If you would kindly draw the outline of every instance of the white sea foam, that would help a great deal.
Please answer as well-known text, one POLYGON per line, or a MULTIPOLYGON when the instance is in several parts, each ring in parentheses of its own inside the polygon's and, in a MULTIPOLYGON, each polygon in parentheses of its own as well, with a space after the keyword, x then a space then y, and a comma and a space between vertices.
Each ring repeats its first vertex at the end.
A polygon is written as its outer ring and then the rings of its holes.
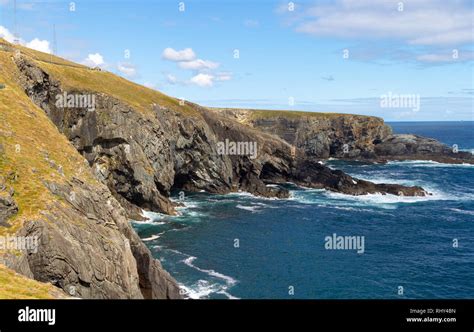
POLYGON ((414 167, 474 167, 474 164, 463 163, 461 164, 454 164, 442 163, 430 160, 406 160, 404 161, 390 161, 386 164, 391 165, 404 165, 414 167))
POLYGON ((236 208, 252 212, 253 213, 257 212, 260 208, 260 206, 246 206, 239 204, 235 206, 237 207, 236 208))
POLYGON ((210 295, 214 293, 221 294, 225 296, 229 299, 240 299, 235 297, 227 292, 228 286, 217 283, 211 283, 206 280, 198 280, 196 283, 189 287, 181 284, 180 287, 183 291, 185 298, 194 299, 198 299, 209 298, 210 295))
POLYGON ((184 285, 180 285, 180 287, 183 291, 184 298, 195 299, 199 299, 208 298, 211 294, 219 291, 222 285, 216 284, 211 284, 205 280, 197 280, 199 281, 190 287, 184 285))
POLYGON ((449 210, 456 212, 461 214, 474 215, 474 211, 469 210, 465 210, 454 208, 450 208, 449 210))
POLYGON ((133 225, 134 224, 143 224, 158 225, 162 225, 166 223, 161 221, 159 222, 155 221, 151 219, 146 219, 148 220, 142 220, 140 221, 132 220, 133 225))
POLYGON ((197 258, 193 256, 189 256, 189 257, 183 260, 182 262, 188 266, 208 275, 217 278, 224 280, 227 284, 228 286, 232 286, 236 284, 238 280, 236 280, 231 277, 220 273, 213 270, 202 269, 194 265, 193 263, 196 259, 197 258))
POLYGON ((142 211, 142 215, 150 221, 154 221, 163 219, 163 218, 167 216, 161 213, 159 213, 143 210, 142 211))
POLYGON ((155 239, 161 238, 159 237, 165 233, 166 232, 161 232, 161 233, 154 235, 151 236, 147 238, 142 238, 141 240, 145 242, 150 241, 157 240, 155 239))
POLYGON ((448 200, 461 201, 472 200, 474 195, 467 193, 446 193, 431 185, 427 184, 420 184, 432 195, 422 196, 400 196, 389 194, 383 194, 379 193, 362 195, 356 196, 333 192, 323 189, 313 189, 292 191, 290 200, 305 204, 310 204, 319 205, 322 207, 344 208, 351 207, 364 207, 368 206, 386 209, 396 209, 399 204, 408 204, 429 201, 443 201, 448 200))
POLYGON ((326 191, 325 195, 331 198, 348 200, 352 200, 364 203, 370 205, 385 204, 414 203, 428 201, 447 200, 454 199, 449 195, 438 191, 434 192, 427 189, 432 195, 424 196, 401 196, 389 194, 376 193, 372 194, 360 195, 356 196, 326 191))

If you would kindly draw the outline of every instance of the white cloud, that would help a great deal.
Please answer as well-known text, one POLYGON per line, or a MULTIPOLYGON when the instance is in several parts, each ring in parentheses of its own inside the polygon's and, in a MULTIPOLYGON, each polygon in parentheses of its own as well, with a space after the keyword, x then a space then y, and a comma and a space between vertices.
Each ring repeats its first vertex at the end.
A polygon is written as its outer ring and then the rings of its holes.
POLYGON ((14 41, 14 36, 9 30, 2 26, 0 26, 0 38, 2 38, 6 40, 8 42, 13 43, 14 41))
POLYGON ((165 74, 166 83, 173 85, 178 84, 189 84, 201 87, 213 87, 215 82, 228 81, 232 79, 232 73, 226 72, 221 72, 215 73, 215 71, 220 65, 219 63, 208 60, 198 59, 194 51, 190 48, 188 48, 178 51, 171 48, 166 48, 163 52, 163 58, 177 63, 178 67, 182 69, 192 71, 194 76, 193 76, 188 80, 179 80, 174 74, 165 74))
POLYGON ((52 53, 51 48, 50 50, 50 45, 49 41, 45 40, 41 40, 37 38, 34 38, 33 40, 27 43, 26 44, 25 46, 32 49, 42 52, 47 53, 52 53))
POLYGON ((117 67, 118 71, 128 78, 132 78, 136 76, 137 75, 137 71, 136 67, 132 64, 128 63, 118 63, 117 67))
POLYGON ((288 18, 295 27, 296 31, 322 37, 334 37, 360 39, 370 39, 377 38, 403 42, 407 44, 422 45, 462 45, 474 42, 474 36, 472 32, 472 23, 474 19, 474 11, 469 1, 417 0, 405 1, 402 12, 398 10, 399 0, 376 1, 360 0, 338 0, 333 3, 306 7, 303 13, 296 17, 294 15, 288 18))
POLYGON ((220 66, 218 65, 220 64, 210 61, 203 60, 201 59, 195 59, 197 60, 180 62, 179 61, 179 65, 182 69, 193 70, 217 69, 216 68, 220 66))
POLYGON ((191 48, 187 48, 179 51, 177 51, 172 48, 166 48, 163 52, 162 57, 167 60, 172 61, 178 62, 183 61, 190 61, 195 60, 196 56, 194 52, 191 48))
POLYGON ((102 67, 106 64, 105 63, 103 56, 99 53, 95 53, 93 54, 89 54, 88 56, 82 63, 87 66, 92 67, 102 67))
POLYGON ((212 87, 214 82, 214 76, 209 74, 199 73, 201 74, 199 74, 195 76, 190 79, 190 83, 202 87, 212 87))
MULTIPOLYGON (((46 40, 42 40, 38 38, 35 38, 29 42, 26 42, 21 38, 17 41, 22 45, 35 50, 46 53, 52 53, 50 47, 50 43, 46 40)), ((13 43, 15 42, 15 38, 13 34, 6 28, 2 26, 0 26, 0 38, 4 39, 8 42, 13 43)))

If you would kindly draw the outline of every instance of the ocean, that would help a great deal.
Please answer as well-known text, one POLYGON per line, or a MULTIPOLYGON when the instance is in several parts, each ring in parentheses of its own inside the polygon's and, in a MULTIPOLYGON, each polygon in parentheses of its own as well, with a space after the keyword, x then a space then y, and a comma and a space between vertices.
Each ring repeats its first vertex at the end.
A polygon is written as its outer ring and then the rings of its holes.
MULTIPOLYGON (((405 197, 374 195, 354 197, 321 190, 302 189, 289 184, 292 196, 285 200, 260 198, 244 193, 213 195, 205 193, 185 193, 185 208, 180 208, 181 216, 170 216, 148 213, 152 220, 132 223, 154 255, 182 286, 184 296, 189 298, 216 299, 398 299, 474 298, 474 166, 441 164, 428 161, 391 162, 381 165, 332 160, 327 162, 328 166, 341 169, 353 176, 370 181, 422 186, 434 195, 427 197, 405 197), (352 250, 326 250, 327 238, 334 236, 356 237, 365 241, 363 253, 352 250)), ((401 122, 391 124, 396 133, 412 133, 434 138, 450 145, 457 144, 460 150, 474 151, 474 122, 401 122)), ((178 200, 179 193, 174 193, 174 198, 178 200)))

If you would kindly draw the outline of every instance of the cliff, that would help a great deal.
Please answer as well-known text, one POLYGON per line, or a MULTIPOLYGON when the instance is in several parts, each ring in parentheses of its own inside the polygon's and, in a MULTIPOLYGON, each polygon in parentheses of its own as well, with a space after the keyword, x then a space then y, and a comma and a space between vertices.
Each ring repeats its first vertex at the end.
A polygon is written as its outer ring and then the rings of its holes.
POLYGON ((22 75, 13 61, 14 54, 0 50, 0 80, 6 87, 0 91, 0 237, 14 236, 25 238, 37 237, 39 244, 36 250, 0 250, 0 262, 25 276, 44 282, 48 282, 68 293, 73 290, 74 296, 86 298, 178 298, 178 285, 151 255, 129 224, 125 211, 106 186, 96 179, 87 162, 57 129, 44 112, 33 103, 18 84, 17 79, 22 75))
POLYGON ((274 111, 239 109, 216 109, 211 110, 221 115, 265 132, 274 134, 303 151, 308 156, 323 159, 331 158, 364 160, 365 161, 384 162, 388 160, 405 160, 409 159, 430 160, 446 163, 469 163, 474 164, 474 158, 471 153, 459 151, 433 139, 415 135, 401 134, 393 134, 391 127, 385 124, 382 118, 348 114, 324 113, 314 113, 291 111, 274 111))
POLYGON ((342 120, 335 115, 319 114, 310 116, 322 127, 315 128, 313 122, 305 124, 291 113, 279 114, 279 128, 299 124, 295 136, 275 136, 271 127, 241 120, 192 103, 180 101, 123 79, 105 71, 97 71, 50 55, 0 42, 0 79, 7 87, 0 91, 0 235, 37 236, 41 242, 37 252, 7 252, 2 254, 0 262, 28 277, 52 284, 66 291, 73 289, 76 296, 88 298, 179 298, 178 286, 174 280, 151 255, 129 224, 129 218, 140 219, 142 209, 171 214, 175 213, 175 205, 170 199, 171 190, 205 191, 220 194, 245 190, 259 196, 286 198, 290 193, 278 184, 289 182, 354 195, 376 193, 412 196, 429 194, 422 188, 388 184, 377 184, 353 178, 343 172, 325 167, 307 149, 329 156, 334 155, 343 141, 361 149, 378 144, 373 137, 384 141, 391 134, 380 119, 356 116, 342 120), (223 153, 218 149, 223 142, 255 144, 257 154, 223 153), (308 146, 299 144, 295 152, 292 145, 320 134, 322 138, 308 146), (70 104, 64 102, 69 96, 91 98, 92 104, 84 105, 76 99, 70 104), (354 131, 345 130, 349 124, 354 131))

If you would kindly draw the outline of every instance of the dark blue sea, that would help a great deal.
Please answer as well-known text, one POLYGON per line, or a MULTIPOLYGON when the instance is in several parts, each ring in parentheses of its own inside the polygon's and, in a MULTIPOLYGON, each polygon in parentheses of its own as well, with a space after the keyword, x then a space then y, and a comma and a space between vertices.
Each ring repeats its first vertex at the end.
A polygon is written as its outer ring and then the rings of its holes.
MULTIPOLYGON (((391 162, 386 165, 375 165, 334 161, 326 162, 331 167, 342 169, 353 176, 370 181, 422 186, 434 195, 427 197, 407 197, 372 195, 355 197, 318 190, 311 190, 292 187, 292 197, 286 200, 264 199, 243 193, 224 195, 195 194, 187 193, 184 200, 186 207, 180 209, 181 216, 172 217, 151 213, 152 220, 145 222, 134 222, 137 231, 156 257, 181 285, 186 297, 197 298, 289 299, 293 298, 316 299, 381 299, 411 298, 420 299, 453 298, 474 298, 474 167, 467 165, 450 165, 424 161, 391 162), (325 248, 325 238, 334 234, 341 236, 364 236, 364 253, 359 253, 355 250, 329 250, 325 248)), ((435 138, 449 145, 457 144, 460 150, 474 151, 474 122, 412 122, 391 124, 396 133, 412 133, 435 138)))

